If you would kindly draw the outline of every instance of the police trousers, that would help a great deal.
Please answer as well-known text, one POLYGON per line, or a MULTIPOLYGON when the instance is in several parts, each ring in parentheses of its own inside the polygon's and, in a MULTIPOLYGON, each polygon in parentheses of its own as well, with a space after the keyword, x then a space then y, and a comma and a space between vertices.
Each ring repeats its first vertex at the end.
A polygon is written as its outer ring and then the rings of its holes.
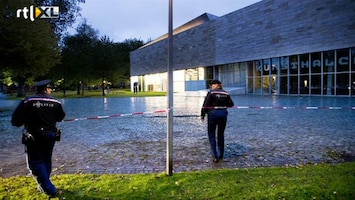
POLYGON ((48 195, 52 195, 56 194, 57 190, 56 188, 50 180, 50 176, 52 171, 52 154, 55 142, 55 138, 56 134, 55 132, 44 133, 33 134, 35 140, 31 140, 26 143, 27 160, 28 166, 32 174, 36 179, 41 189, 48 195))
POLYGON ((216 110, 211 110, 208 114, 208 125, 207 127, 208 131, 208 135, 211 148, 212 157, 222 159, 224 155, 224 133, 226 126, 228 111, 225 109, 214 109, 216 110), (216 128, 217 130, 217 142, 216 139, 216 128), (218 148, 219 152, 217 152, 217 145, 218 143, 218 148))

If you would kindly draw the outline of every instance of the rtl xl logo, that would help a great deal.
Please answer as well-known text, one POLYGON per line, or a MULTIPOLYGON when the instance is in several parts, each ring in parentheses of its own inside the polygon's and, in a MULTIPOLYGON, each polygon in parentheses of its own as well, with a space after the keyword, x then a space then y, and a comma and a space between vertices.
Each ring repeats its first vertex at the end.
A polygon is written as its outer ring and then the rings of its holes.
POLYGON ((28 18, 32 21, 33 21, 37 18, 46 19, 54 19, 59 18, 59 7, 57 6, 46 6, 36 7, 32 5, 33 6, 25 7, 22 9, 18 9, 16 15, 17 18, 21 18, 22 15, 24 19, 28 19, 28 18))

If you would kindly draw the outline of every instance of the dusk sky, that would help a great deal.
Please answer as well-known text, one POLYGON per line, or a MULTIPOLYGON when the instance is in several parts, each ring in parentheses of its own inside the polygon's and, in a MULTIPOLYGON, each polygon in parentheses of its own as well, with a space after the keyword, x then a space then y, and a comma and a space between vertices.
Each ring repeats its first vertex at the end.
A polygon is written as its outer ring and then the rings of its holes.
MULTIPOLYGON (((106 35, 115 42, 121 42, 127 39, 131 39, 136 38, 145 42, 151 39, 153 40, 168 32, 169 0, 86 0, 86 4, 79 4, 82 8, 81 17, 86 19, 88 24, 98 31, 100 36, 106 35)), ((261 0, 175 0, 173 3, 173 27, 175 28, 205 13, 209 13, 218 16, 222 16, 250 5, 260 1, 261 0)), ((83 19, 77 19, 78 23, 83 19)), ((76 31, 70 31, 71 34, 76 31)))

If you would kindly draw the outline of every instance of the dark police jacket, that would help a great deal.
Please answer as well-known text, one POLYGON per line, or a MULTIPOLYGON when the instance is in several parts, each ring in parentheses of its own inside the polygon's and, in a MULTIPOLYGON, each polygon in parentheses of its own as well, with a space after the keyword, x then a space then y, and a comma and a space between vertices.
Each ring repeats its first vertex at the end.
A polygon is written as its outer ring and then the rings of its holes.
POLYGON ((206 114, 210 111, 214 109, 227 109, 227 107, 233 107, 234 105, 234 103, 231 98, 229 93, 221 88, 217 88, 219 89, 211 90, 208 92, 203 104, 203 106, 201 110, 201 118, 203 119, 205 115, 206 114))
POLYGON ((56 130, 56 122, 59 122, 63 120, 65 116, 65 113, 62 107, 61 102, 56 99, 50 95, 46 94, 37 94, 33 96, 25 99, 21 101, 15 110, 12 115, 12 119, 11 121, 13 126, 19 127, 24 125, 28 132, 37 132, 41 130, 53 131, 56 130))

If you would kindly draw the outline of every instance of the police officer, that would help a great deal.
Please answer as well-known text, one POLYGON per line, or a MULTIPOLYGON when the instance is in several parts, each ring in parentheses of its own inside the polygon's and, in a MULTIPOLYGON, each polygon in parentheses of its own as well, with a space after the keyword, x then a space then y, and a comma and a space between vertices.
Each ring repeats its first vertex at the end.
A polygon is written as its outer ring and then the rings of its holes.
POLYGON ((210 145, 211 146, 212 160, 214 163, 218 163, 223 158, 224 154, 224 133, 226 125, 228 112, 227 109, 229 107, 233 107, 234 103, 231 98, 230 95, 227 91, 223 90, 221 82, 218 80, 213 80, 211 83, 211 90, 207 94, 204 100, 203 106, 201 110, 201 120, 204 121, 205 115, 208 114, 208 126, 207 126, 210 145), (218 142, 218 146, 219 154, 217 152, 217 148, 216 146, 218 142), (217 143, 216 140, 216 128, 217 130, 217 143))
POLYGON ((50 180, 50 176, 52 169, 52 154, 55 142, 60 140, 60 132, 56 127, 56 123, 64 120, 65 114, 60 101, 51 96, 52 89, 51 80, 43 80, 35 84, 37 92, 34 96, 25 99, 21 101, 13 113, 12 118, 12 125, 15 126, 20 127, 24 124, 23 142, 25 145, 27 156, 27 163, 29 169, 36 179, 40 190, 51 197, 57 196, 58 192, 57 189, 50 180))

